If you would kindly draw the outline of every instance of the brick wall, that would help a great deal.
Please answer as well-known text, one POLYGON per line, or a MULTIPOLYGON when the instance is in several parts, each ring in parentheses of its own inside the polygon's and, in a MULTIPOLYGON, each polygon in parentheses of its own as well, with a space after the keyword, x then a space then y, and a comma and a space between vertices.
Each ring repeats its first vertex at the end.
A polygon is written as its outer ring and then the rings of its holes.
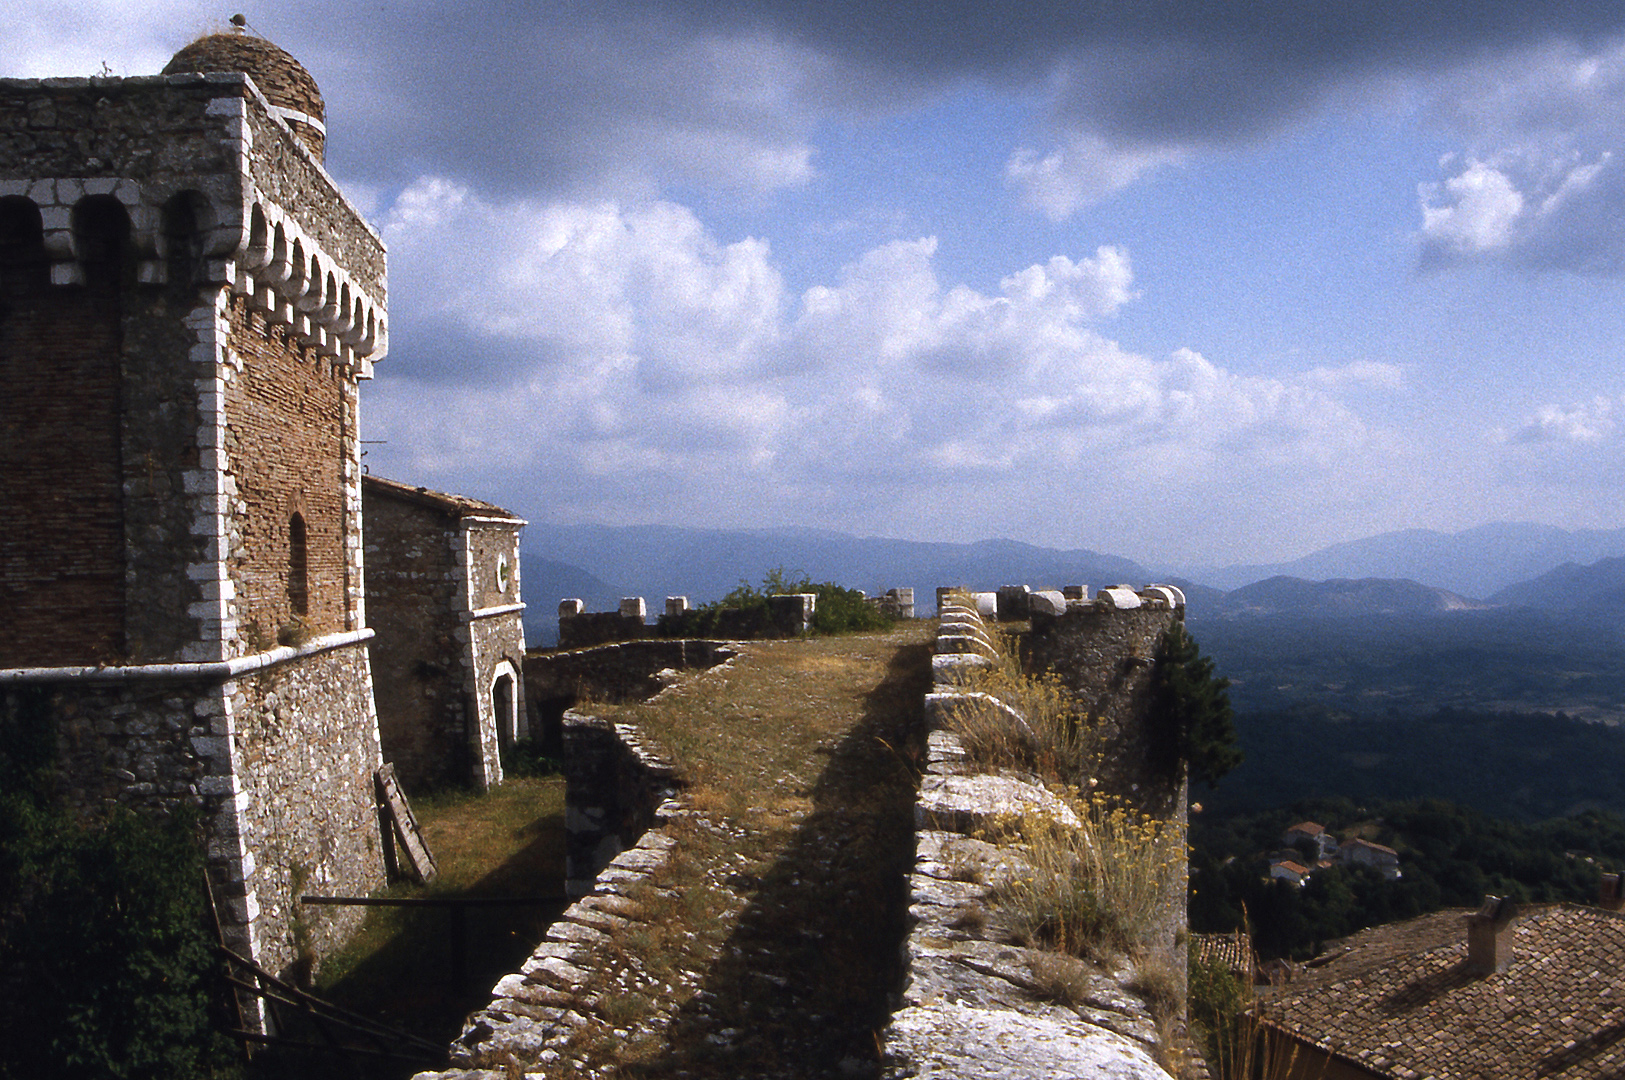
POLYGON ((229 469, 236 481, 238 545, 232 556, 232 575, 237 584, 240 619, 256 621, 263 632, 273 633, 295 614, 289 593, 292 516, 299 513, 306 526, 307 613, 301 617, 313 632, 324 633, 348 629, 344 535, 345 523, 342 469, 348 437, 344 377, 330 362, 312 357, 278 329, 268 329, 259 314, 248 314, 240 297, 234 301, 230 348, 243 360, 243 368, 226 387, 229 469))
POLYGON ((9 276, 0 298, 0 487, 0 632, 0 666, 93 663, 121 658, 124 647, 124 550, 119 395, 121 336, 120 306, 116 291, 29 287, 9 276))

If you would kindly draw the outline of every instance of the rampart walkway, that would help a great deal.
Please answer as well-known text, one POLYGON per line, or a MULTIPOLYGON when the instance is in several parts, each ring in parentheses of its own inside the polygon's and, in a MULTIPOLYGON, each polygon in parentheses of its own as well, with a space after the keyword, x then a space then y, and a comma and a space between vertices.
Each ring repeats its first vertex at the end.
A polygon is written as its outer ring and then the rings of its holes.
POLYGON ((457 1076, 506 1077, 511 1068, 557 1076, 714 1077, 872 1076, 878 1074, 879 1038, 901 984, 914 840, 914 794, 923 753, 922 699, 930 681, 928 627, 918 624, 883 636, 753 644, 731 664, 690 678, 649 703, 591 709, 618 723, 635 724, 646 742, 668 757, 687 786, 660 830, 607 875, 606 888, 576 907, 577 922, 556 929, 525 970, 498 985, 498 998, 465 1035, 457 1076))

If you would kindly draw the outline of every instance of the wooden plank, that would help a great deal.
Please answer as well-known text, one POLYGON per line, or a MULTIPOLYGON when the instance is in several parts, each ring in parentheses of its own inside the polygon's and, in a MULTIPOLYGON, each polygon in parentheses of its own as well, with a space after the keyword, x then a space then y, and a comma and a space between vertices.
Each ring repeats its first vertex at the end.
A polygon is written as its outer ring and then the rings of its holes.
POLYGON ((416 883, 425 884, 434 880, 437 875, 437 866, 421 834, 418 824, 398 783, 392 763, 385 763, 375 774, 381 803, 388 813, 401 849, 406 855, 406 872, 416 883))

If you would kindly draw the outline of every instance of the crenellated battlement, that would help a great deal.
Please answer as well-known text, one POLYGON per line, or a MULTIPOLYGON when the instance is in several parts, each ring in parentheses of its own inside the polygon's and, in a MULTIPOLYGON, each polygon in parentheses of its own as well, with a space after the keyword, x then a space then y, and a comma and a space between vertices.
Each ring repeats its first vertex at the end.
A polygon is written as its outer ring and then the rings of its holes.
POLYGON ((227 286, 272 328, 280 328, 300 346, 365 378, 389 349, 383 241, 342 194, 281 109, 267 101, 250 76, 237 72, 120 78, 0 80, 0 194, 10 246, 38 246, 48 281, 55 286, 85 285, 110 229, 133 256, 138 286, 227 286), (89 144, 89 153, 63 152, 89 144))

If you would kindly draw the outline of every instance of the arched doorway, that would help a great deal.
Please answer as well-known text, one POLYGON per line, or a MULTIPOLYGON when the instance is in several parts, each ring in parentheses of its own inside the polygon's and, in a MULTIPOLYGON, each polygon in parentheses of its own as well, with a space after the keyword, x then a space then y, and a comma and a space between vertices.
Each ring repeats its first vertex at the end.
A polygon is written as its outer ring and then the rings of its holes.
POLYGON ((491 689, 492 717, 496 731, 500 764, 506 769, 515 743, 519 736, 518 721, 517 678, 511 662, 504 660, 498 664, 491 689))

